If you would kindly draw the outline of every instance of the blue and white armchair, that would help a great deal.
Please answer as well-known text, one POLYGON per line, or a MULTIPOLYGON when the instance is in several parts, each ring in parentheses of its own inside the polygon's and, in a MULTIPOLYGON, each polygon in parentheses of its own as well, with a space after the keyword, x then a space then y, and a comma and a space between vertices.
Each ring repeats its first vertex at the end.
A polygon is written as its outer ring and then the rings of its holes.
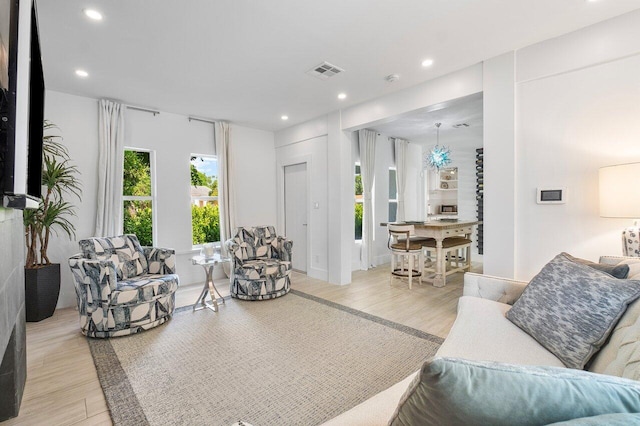
POLYGON ((232 271, 230 292, 232 297, 247 300, 262 300, 275 298, 287 294, 290 290, 291 257, 292 241, 277 235, 274 226, 260 226, 251 228, 237 227, 233 238, 226 241, 225 246, 232 260, 232 271))
POLYGON ((69 264, 74 277, 82 333, 89 337, 102 338, 129 335, 158 326, 171 318, 175 305, 175 293, 179 284, 179 277, 175 273, 175 250, 149 247, 142 247, 135 235, 123 235, 118 237, 92 238, 79 241, 81 252, 69 259, 69 264))

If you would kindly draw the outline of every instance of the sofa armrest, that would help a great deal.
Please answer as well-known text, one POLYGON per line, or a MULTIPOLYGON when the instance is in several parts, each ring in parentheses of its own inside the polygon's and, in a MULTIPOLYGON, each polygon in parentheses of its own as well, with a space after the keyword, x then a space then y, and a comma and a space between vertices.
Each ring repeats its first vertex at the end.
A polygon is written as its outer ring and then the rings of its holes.
POLYGON ((602 263, 611 265, 615 265, 625 260, 640 260, 640 257, 618 256, 600 256, 599 261, 599 263, 602 263))
POLYGON ((285 237, 279 236, 277 237, 277 241, 278 259, 285 261, 291 261, 292 253, 292 248, 293 242, 285 237))
POLYGON ((519 297, 528 283, 526 282, 473 273, 465 273, 464 278, 464 285, 463 296, 472 296, 495 301, 512 305, 519 297))
POLYGON ((176 269, 175 250, 167 248, 147 247, 143 247, 144 254, 148 261, 149 274, 160 274, 162 275, 175 274, 176 269))
POLYGON ((80 254, 76 254, 69 259, 69 265, 75 280, 78 287, 87 286, 93 300, 106 302, 110 301, 111 293, 116 290, 117 279, 117 275, 115 263, 111 260, 102 260, 86 259, 80 254))

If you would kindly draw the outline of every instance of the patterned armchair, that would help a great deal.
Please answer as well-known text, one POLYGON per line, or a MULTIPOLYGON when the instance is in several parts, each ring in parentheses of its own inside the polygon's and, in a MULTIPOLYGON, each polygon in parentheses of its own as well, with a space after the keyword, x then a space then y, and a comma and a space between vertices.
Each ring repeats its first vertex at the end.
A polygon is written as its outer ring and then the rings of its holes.
POLYGON ((247 300, 264 300, 282 296, 289 292, 290 288, 291 258, 292 241, 277 235, 274 226, 259 226, 261 227, 248 228, 240 227, 236 228, 234 237, 226 241, 225 245, 232 259, 231 296, 237 298, 247 300))
POLYGON ((98 238, 90 238, 79 242, 82 253, 76 255, 69 259, 69 265, 74 277, 82 333, 89 337, 102 338, 129 335, 157 326, 167 321, 174 312, 175 292, 179 283, 179 278, 175 273, 175 253, 173 249, 164 249, 141 246, 135 235, 123 235, 118 237, 98 238))

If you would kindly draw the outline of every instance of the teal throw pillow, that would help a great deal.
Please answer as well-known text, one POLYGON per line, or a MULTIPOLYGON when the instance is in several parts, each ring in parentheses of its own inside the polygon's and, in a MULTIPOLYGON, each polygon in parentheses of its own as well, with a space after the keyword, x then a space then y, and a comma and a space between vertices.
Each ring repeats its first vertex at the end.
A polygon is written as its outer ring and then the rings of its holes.
POLYGON ((613 414, 606 414, 590 417, 586 417, 555 423, 548 426, 601 426, 605 425, 610 426, 640 426, 640 414, 620 413, 613 414))
POLYGON ((640 413, 640 382, 583 371, 554 367, 520 366, 500 363, 471 361, 453 358, 433 358, 425 363, 403 396, 389 424, 393 426, 477 425, 510 426, 544 425, 579 418, 615 413, 640 413))

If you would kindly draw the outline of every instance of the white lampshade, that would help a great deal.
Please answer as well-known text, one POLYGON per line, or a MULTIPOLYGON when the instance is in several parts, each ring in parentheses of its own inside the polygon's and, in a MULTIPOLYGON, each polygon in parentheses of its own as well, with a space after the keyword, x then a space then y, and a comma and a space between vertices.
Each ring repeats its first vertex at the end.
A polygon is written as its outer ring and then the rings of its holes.
POLYGON ((625 164, 603 167, 599 169, 599 181, 600 215, 603 217, 640 219, 640 163, 625 164))

